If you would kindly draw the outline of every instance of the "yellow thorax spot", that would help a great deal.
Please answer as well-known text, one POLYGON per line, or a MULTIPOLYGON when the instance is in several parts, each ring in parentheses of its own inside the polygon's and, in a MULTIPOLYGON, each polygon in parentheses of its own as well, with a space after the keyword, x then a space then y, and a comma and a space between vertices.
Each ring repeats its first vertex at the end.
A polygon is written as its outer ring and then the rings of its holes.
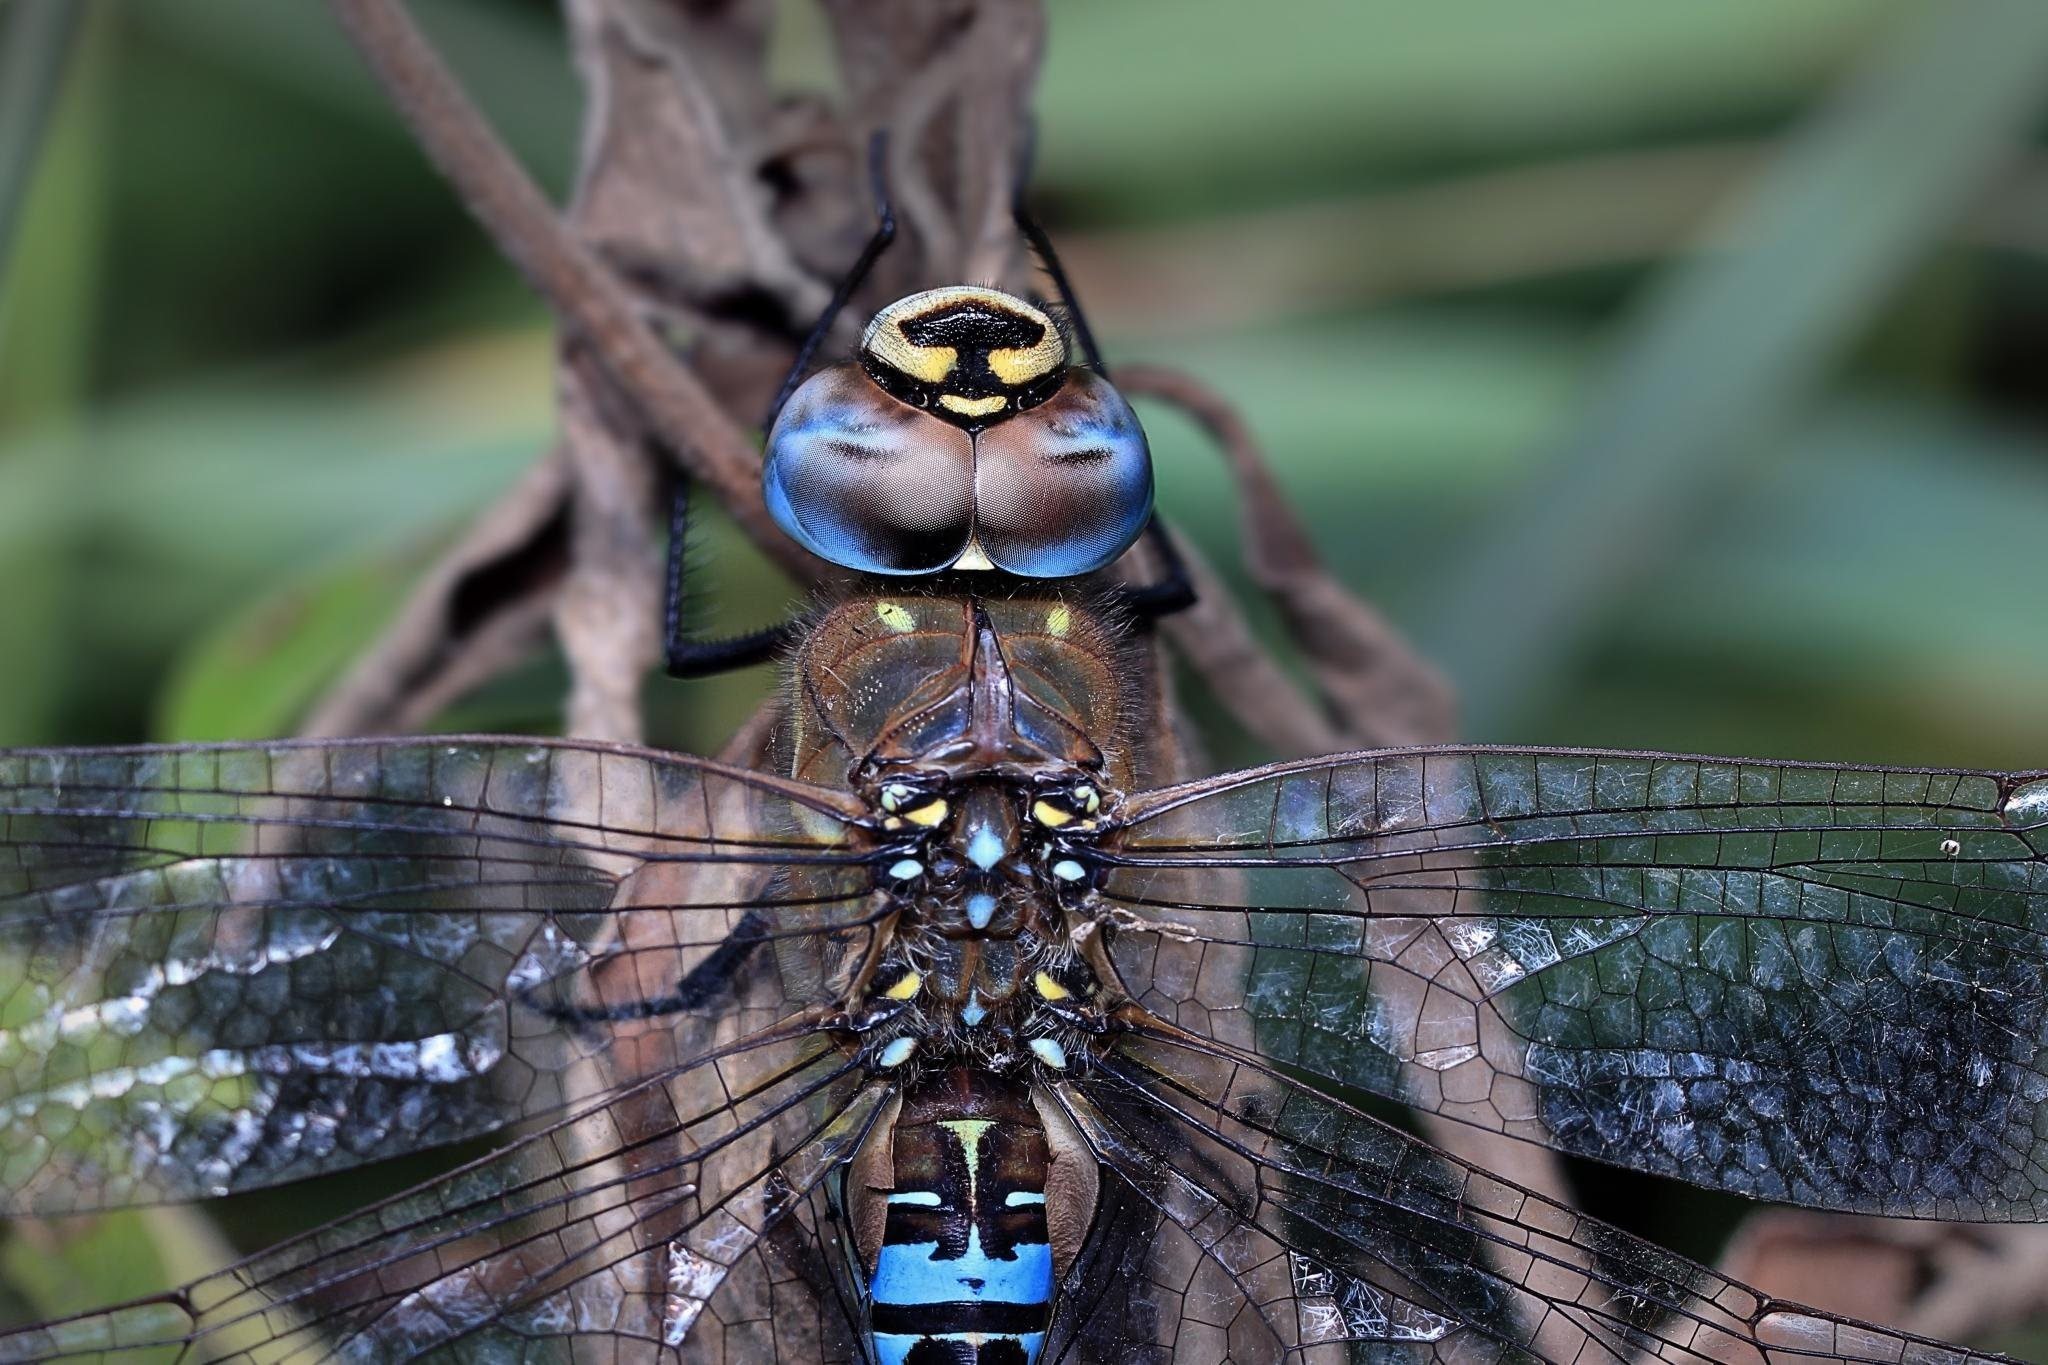
POLYGON ((1032 818, 1048 828, 1057 829, 1081 820, 1091 819, 1101 811, 1102 803, 1100 793, 1091 784, 1083 783, 1073 787, 1065 796, 1073 802, 1070 807, 1046 798, 1036 800, 1030 810, 1032 818))
POLYGON ((1071 993, 1061 984, 1044 971, 1039 971, 1034 978, 1033 985, 1038 995, 1043 999, 1049 1001, 1057 1001, 1070 998, 1071 993))
POLYGON ((1044 799, 1040 799, 1033 804, 1031 813, 1034 820, 1049 828, 1058 828, 1070 823, 1074 817, 1072 813, 1044 799))
POLYGON ((901 633, 913 630, 914 620, 910 611, 901 604, 891 601, 879 601, 875 608, 876 615, 880 622, 890 630, 901 633))
POLYGON ((886 998, 899 1001, 907 1001, 915 997, 921 988, 923 978, 918 972, 910 971, 884 991, 886 998))
POLYGON ((945 819, 949 809, 947 802, 942 799, 935 799, 920 806, 903 812, 903 818, 915 824, 926 827, 934 827, 945 819))
POLYGON ((1064 638, 1071 627, 1072 615, 1070 608, 1064 604, 1058 604, 1051 608, 1046 617, 1046 629, 1049 634, 1057 638, 1064 638))

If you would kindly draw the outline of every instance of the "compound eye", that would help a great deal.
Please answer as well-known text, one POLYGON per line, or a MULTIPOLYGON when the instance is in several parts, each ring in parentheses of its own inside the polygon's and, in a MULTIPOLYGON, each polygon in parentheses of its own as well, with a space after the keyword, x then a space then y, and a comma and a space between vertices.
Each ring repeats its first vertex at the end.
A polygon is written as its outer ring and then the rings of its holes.
POLYGON ((1153 482, 1148 443, 1132 409, 1108 382, 1089 372, 1070 370, 1060 391, 1046 402, 979 432, 976 438, 976 537, 995 566, 1022 577, 1053 578, 1086 574, 1109 564, 1139 537, 1152 511, 1153 482))
POLYGON ((764 496, 775 521, 795 540, 830 563, 884 576, 933 573, 954 562, 967 548, 974 514, 972 437, 962 429, 894 399, 876 387, 857 364, 823 370, 803 383, 784 406, 768 436, 763 469, 764 496))

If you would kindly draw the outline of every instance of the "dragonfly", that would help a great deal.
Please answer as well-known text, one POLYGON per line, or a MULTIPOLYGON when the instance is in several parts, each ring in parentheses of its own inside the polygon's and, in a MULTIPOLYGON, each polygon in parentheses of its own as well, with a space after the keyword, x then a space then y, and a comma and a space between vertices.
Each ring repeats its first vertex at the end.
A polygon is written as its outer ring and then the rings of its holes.
POLYGON ((763 464, 770 506, 790 535, 865 576, 816 613, 755 643, 671 648, 686 667, 777 647, 787 681, 775 728, 747 764, 578 740, 472 736, 18 751, 0 754, 0 1213, 46 1217, 274 1187, 456 1142, 487 1149, 456 1169, 170 1292, 0 1334, 0 1360, 665 1360, 987 1365, 1096 1361, 1968 1361, 1994 1358, 1780 1301, 1443 1152, 1363 1106, 1364 1094, 1570 1154, 1761 1199, 1858 1212, 2003 1222, 2048 1215, 2043 929, 2048 926, 2048 775, 1479 746, 1359 751, 1205 776, 1176 738, 1143 617, 1162 595, 1083 579, 1153 527, 1143 432, 1097 366, 1072 366, 1061 326, 1030 302, 979 288, 927 291, 879 313, 856 358, 787 392, 763 464))

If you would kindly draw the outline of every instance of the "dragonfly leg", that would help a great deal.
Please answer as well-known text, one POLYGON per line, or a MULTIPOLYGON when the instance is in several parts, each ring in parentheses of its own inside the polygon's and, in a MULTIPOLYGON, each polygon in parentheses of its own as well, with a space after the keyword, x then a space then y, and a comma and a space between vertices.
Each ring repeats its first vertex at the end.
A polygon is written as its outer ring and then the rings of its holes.
POLYGON ((771 431, 780 412, 803 378, 846 304, 865 281, 873 266, 895 239, 896 222, 885 173, 888 138, 886 130, 876 130, 869 142, 869 171, 871 190, 877 210, 877 224, 874 232, 842 280, 801 346, 763 421, 762 430, 771 431))
POLYGON ((748 910, 718 946, 683 975, 674 988, 661 996, 593 1006, 559 1004, 538 998, 537 988, 529 988, 520 994, 521 1003, 550 1020, 574 1026, 648 1019, 700 1009, 714 1000, 729 987, 736 973, 757 947, 767 939, 768 921, 758 911, 748 910))
POLYGON ((1088 366, 1106 379, 1110 377, 1090 327, 1074 293, 1071 284, 1049 237, 1025 205, 1020 185, 1012 207, 1013 219, 1056 289, 1069 326, 1088 366))
MULTIPOLYGON (((792 621, 731 637, 712 639, 692 637, 684 627, 685 550, 688 524, 688 485, 680 480, 672 503, 665 628, 667 673, 676 678, 704 677, 765 662, 779 654, 794 638, 797 624, 792 621)), ((802 381, 841 312, 895 238, 896 220, 886 181, 887 132, 879 129, 869 141, 869 174, 877 211, 877 227, 800 346, 761 426, 770 431, 786 402, 802 381)))
POLYGON ((1124 585, 1117 590, 1116 597, 1123 609, 1148 622, 1181 611, 1193 605, 1196 600, 1196 593, 1186 565, 1155 512, 1147 524, 1143 537, 1153 548, 1163 567, 1162 576, 1153 582, 1139 585, 1124 585))
MULTIPOLYGON (((1074 340, 1090 368, 1107 380, 1111 378, 1094 336, 1050 238, 1025 203, 1025 179, 1032 159, 1028 151, 1020 160, 1021 176, 1013 188, 1012 213, 1014 222, 1055 287, 1074 340)), ((1153 620, 1191 607, 1196 597, 1190 574, 1155 513, 1143 533, 1162 566, 1162 576, 1153 583, 1123 587, 1117 595, 1123 608, 1141 619, 1153 620)))
POLYGON ((679 679, 702 677, 766 662, 776 656, 794 639, 796 623, 792 621, 735 636, 707 639, 691 635, 686 625, 687 544, 689 523, 688 480, 682 476, 677 483, 671 506, 664 626, 666 672, 679 679))

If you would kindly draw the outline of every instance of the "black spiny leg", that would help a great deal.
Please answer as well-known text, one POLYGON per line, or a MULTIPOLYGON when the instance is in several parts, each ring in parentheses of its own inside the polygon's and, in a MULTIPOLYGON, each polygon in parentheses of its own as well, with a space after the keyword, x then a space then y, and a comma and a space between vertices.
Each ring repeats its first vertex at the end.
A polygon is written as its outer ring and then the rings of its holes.
POLYGON ((1047 234, 1025 206, 1021 183, 1013 203, 1013 220, 1058 292, 1070 326, 1087 365, 1106 379, 1110 377, 1093 334, 1077 301, 1070 282, 1047 234))
MULTIPOLYGON (((685 628, 686 545, 688 526, 688 483, 680 478, 672 501, 664 633, 667 673, 676 678, 702 677, 770 661, 793 641, 797 627, 794 621, 719 640, 693 638, 685 628)), ((772 431, 776 418, 807 372, 842 310, 895 238, 896 222, 886 182, 887 133, 877 130, 869 143, 869 173, 878 216, 876 229, 798 349, 792 365, 763 421, 763 431, 772 431)))
MULTIPOLYGON (((1148 521, 1143 534, 1162 563, 1163 575, 1153 583, 1121 587, 1117 593, 1121 604, 1140 619, 1153 620, 1185 609, 1195 603, 1196 595, 1184 562, 1155 513, 1148 521)), ((1057 290, 1076 341, 1088 365, 1106 380, 1111 378, 1067 275, 1048 236, 1026 207, 1022 176, 1013 195, 1013 220, 1057 290)), ((1021 159, 1027 174, 1030 157, 1021 159)))
POLYGON ((887 131, 877 130, 869 142, 869 183, 877 212, 877 227, 850 269, 841 280, 828 303, 797 352, 795 359, 762 423, 763 432, 771 431, 778 415, 803 378, 841 312, 895 238, 896 222, 886 180, 887 131))
POLYGON ((1195 603, 1197 595, 1184 561, 1155 513, 1148 521, 1143 536, 1153 547, 1163 566, 1162 576, 1149 584, 1121 586, 1118 596, 1122 606, 1139 618, 1150 621, 1184 610, 1195 603))
POLYGON ((678 478, 672 502, 667 567, 665 626, 666 671, 675 678, 702 677, 766 662, 783 650, 794 639, 795 622, 787 622, 741 635, 714 639, 693 638, 685 629, 686 560, 689 523, 689 487, 686 475, 678 478))
POLYGON ((521 1002, 547 1019, 579 1029, 596 1024, 655 1018, 702 1008, 729 988, 736 974, 755 949, 768 938, 768 920, 756 910, 747 911, 717 947, 682 976, 674 989, 662 996, 592 1007, 543 1002, 531 988, 522 994, 521 1002))

